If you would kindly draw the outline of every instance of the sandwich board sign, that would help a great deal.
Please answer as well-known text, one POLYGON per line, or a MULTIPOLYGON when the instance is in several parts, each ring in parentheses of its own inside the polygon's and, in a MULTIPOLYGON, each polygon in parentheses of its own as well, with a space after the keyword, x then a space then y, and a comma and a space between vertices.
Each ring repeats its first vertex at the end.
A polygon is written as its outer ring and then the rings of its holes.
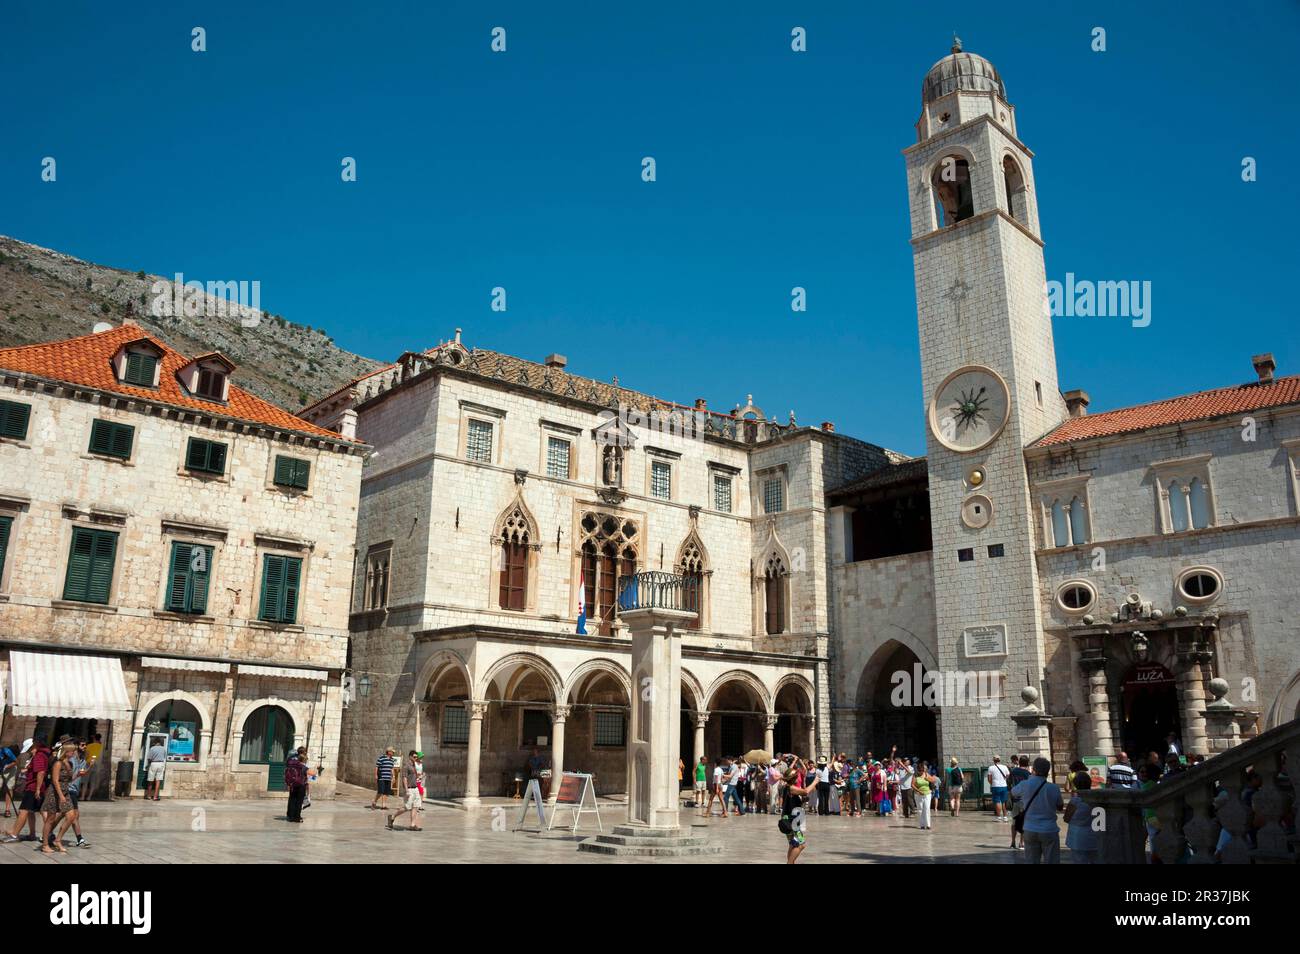
POLYGON ((535 810, 539 832, 545 827, 544 810, 539 780, 534 778, 529 781, 525 794, 521 812, 515 831, 523 829, 528 817, 530 806, 535 810))
POLYGON ((602 826, 594 792, 593 776, 589 773, 579 773, 563 772, 558 793, 547 830, 551 830, 559 811, 563 808, 572 812, 570 831, 576 833, 581 815, 588 813, 595 815, 599 831, 604 832, 602 826))

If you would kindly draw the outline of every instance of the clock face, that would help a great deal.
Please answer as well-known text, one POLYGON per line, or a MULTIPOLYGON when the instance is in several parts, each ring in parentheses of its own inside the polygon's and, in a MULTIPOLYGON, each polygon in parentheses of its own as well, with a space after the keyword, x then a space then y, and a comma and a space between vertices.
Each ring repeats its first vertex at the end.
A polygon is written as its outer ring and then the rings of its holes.
POLYGON ((975 451, 987 446, 1000 434, 1006 423, 1009 409, 1008 390, 1002 378, 990 369, 978 366, 968 366, 953 373, 941 384, 929 409, 930 425, 935 436, 945 447, 960 452, 975 451))

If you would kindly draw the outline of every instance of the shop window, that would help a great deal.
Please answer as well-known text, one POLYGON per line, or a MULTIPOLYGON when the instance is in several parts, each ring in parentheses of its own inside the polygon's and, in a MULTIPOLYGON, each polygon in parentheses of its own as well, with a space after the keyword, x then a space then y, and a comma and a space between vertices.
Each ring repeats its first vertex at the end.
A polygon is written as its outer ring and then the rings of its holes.
POLYGON ((293 745, 294 735, 294 723, 288 712, 281 707, 267 705, 254 710, 245 721, 243 738, 240 749, 240 762, 244 764, 268 764, 274 766, 283 765, 293 745))
POLYGON ((145 735, 142 741, 143 753, 149 748, 149 733, 167 734, 167 761, 172 762, 200 762, 202 753, 200 749, 203 724, 202 716, 192 704, 180 699, 170 699, 160 703, 151 710, 145 722, 145 735))

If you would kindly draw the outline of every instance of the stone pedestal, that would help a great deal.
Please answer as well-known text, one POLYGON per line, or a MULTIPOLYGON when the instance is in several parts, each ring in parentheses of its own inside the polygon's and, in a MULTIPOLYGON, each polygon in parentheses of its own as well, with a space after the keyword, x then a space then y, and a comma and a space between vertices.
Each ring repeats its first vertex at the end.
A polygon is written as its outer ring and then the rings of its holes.
POLYGON ((1209 687, 1216 700, 1199 713, 1204 721, 1206 754, 1211 756, 1233 749, 1242 742, 1242 726, 1252 724, 1256 717, 1255 713, 1235 706, 1228 699, 1229 684, 1222 677, 1210 680, 1209 687))
POLYGON ((1051 720, 1038 705, 1039 693, 1034 687, 1026 686, 1021 691, 1021 697, 1025 705, 1012 716, 1016 726, 1015 734, 1017 752, 1030 757, 1031 761, 1040 756, 1051 760, 1049 724, 1051 720))
POLYGON ((631 716, 627 755, 628 825, 652 829, 675 830, 679 827, 679 788, 677 775, 680 749, 681 643, 680 632, 696 615, 689 611, 649 607, 622 610, 620 620, 630 628, 632 640, 631 664, 632 684, 631 716))

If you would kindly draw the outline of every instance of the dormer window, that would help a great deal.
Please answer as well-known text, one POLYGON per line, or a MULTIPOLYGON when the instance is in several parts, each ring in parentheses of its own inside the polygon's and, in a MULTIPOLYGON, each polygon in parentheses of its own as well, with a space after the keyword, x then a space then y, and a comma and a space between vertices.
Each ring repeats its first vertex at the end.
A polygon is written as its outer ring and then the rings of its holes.
POLYGON ((155 355, 138 351, 128 352, 122 376, 123 383, 143 387, 152 388, 156 386, 156 382, 158 359, 155 355))
POLYGON ((225 374, 216 369, 203 368, 199 370, 198 385, 196 391, 198 396, 212 400, 224 400, 225 394, 225 374))
POLYGON ((190 394, 205 400, 216 402, 225 402, 229 400, 230 375, 235 369, 235 365, 219 353, 214 352, 197 357, 183 367, 177 374, 181 383, 190 394))

